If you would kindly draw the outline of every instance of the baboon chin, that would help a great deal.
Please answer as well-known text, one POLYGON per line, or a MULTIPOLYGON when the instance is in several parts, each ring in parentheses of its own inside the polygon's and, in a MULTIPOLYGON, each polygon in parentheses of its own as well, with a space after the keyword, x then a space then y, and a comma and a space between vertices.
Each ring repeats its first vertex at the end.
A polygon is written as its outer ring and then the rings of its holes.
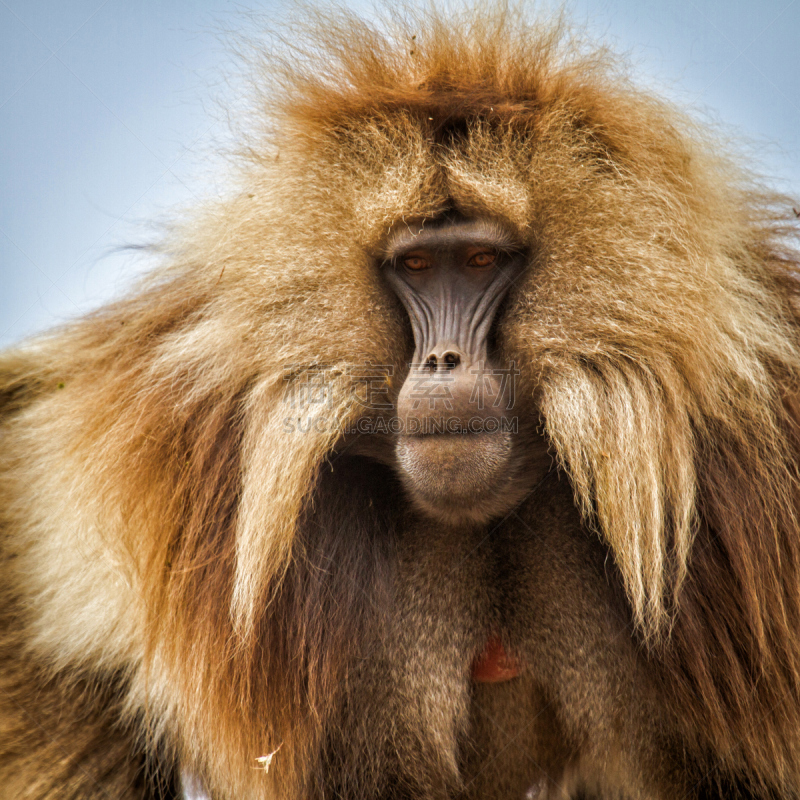
POLYGON ((317 8, 254 60, 254 128, 238 151, 233 190, 182 218, 155 252, 164 263, 128 297, 0 357, 0 798, 154 800, 201 792, 213 800, 508 800, 697 800, 800 797, 800 431, 797 225, 789 201, 747 178, 680 111, 634 87, 612 57, 512 7, 390 13, 384 25, 317 8))
POLYGON ((512 444, 510 435, 502 433, 480 433, 476 434, 444 434, 433 436, 403 436, 397 442, 397 456, 401 477, 412 499, 422 511, 454 525, 471 522, 482 523, 511 509, 520 500, 524 490, 517 486, 520 480, 515 478, 510 465, 512 444))

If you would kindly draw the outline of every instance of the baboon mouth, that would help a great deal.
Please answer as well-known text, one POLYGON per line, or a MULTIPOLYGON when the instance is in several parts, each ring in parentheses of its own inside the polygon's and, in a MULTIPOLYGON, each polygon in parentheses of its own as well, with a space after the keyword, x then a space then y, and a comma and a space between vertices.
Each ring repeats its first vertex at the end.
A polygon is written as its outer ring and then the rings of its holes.
POLYGON ((440 443, 444 441, 449 437, 464 437, 469 436, 473 437, 490 436, 501 436, 504 434, 499 431, 487 431, 471 429, 467 425, 460 427, 453 427, 446 430, 436 430, 402 434, 409 439, 435 439, 440 443))
MULTIPOLYGON (((507 433, 471 433, 467 435, 446 433, 398 437, 396 448, 397 464, 401 479, 417 505, 430 514, 456 521, 474 516, 475 508, 485 509, 493 506, 489 499, 497 496, 499 488, 506 482, 511 470, 512 439, 507 433)), ((482 509, 479 515, 481 519, 486 515, 482 509)))
POLYGON ((504 433, 485 433, 467 432, 463 433, 442 433, 407 436, 399 436, 397 444, 397 453, 401 469, 425 482, 447 482, 442 488, 448 495, 461 494, 458 487, 463 486, 465 493, 474 492, 477 487, 493 485, 505 468, 511 452, 511 437, 504 433))

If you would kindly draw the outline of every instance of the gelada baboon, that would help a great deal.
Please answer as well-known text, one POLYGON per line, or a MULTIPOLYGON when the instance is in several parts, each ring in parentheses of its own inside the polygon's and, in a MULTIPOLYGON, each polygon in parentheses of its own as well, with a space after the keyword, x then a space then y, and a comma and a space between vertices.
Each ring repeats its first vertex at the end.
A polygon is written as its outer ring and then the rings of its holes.
POLYGON ((791 205, 748 179, 700 129, 665 104, 635 89, 617 63, 554 28, 528 23, 521 12, 475 10, 458 14, 396 12, 384 29, 339 11, 292 30, 293 42, 260 64, 259 120, 241 149, 234 193, 204 207, 160 246, 165 266, 128 298, 2 357, 2 644, 0 648, 0 793, 5 798, 147 798, 175 796, 187 782, 215 800, 538 798, 784 798, 800 796, 800 538, 798 534, 798 385, 800 365, 791 205))

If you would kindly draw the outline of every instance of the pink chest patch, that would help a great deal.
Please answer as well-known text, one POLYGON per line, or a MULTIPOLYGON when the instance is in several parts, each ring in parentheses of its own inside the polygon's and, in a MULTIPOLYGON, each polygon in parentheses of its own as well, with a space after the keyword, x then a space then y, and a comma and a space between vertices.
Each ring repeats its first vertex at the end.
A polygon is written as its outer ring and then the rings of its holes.
POLYGON ((499 636, 492 636, 475 659, 472 666, 472 679, 477 682, 485 682, 490 683, 506 681, 518 676, 520 672, 520 666, 518 660, 509 656, 505 650, 499 636))

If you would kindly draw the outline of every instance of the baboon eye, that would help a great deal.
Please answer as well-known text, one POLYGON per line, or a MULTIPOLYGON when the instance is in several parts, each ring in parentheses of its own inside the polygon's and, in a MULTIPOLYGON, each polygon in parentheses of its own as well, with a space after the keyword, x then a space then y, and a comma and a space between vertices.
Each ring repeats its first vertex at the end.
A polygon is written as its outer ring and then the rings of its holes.
POLYGON ((483 252, 479 252, 472 256, 468 261, 468 266, 480 268, 485 268, 493 265, 497 258, 497 253, 490 251, 485 251, 483 252))
POLYGON ((428 260, 421 256, 417 255, 409 255, 402 259, 403 266, 409 271, 416 272, 426 269, 430 266, 428 260))

